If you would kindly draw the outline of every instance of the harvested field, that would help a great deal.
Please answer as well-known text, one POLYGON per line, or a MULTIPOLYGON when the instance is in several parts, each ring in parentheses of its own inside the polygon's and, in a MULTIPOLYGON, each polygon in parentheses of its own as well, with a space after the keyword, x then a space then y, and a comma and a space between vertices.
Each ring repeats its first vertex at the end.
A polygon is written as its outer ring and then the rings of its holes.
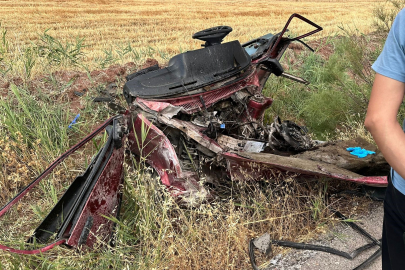
MULTIPOLYGON (((160 61, 165 60, 180 51, 199 48, 201 43, 191 39, 191 35, 199 30, 218 25, 229 25, 235 30, 227 39, 239 39, 242 43, 265 33, 279 31, 292 13, 298 13, 309 18, 323 27, 324 31, 313 38, 329 36, 339 32, 339 26, 358 28, 361 32, 368 33, 373 20, 372 11, 376 4, 383 2, 375 0, 363 1, 356 0, 336 1, 246 1, 188 1, 182 0, 168 1, 144 1, 140 0, 132 1, 124 0, 111 2, 102 0, 68 1, 55 0, 29 1, 15 0, 17 1, 0 1, 0 22, 7 31, 12 51, 18 52, 22 45, 37 41, 40 34, 49 29, 48 33, 61 41, 74 40, 77 36, 85 38, 87 57, 86 64, 94 63, 108 51, 113 46, 125 46, 129 44, 138 51, 136 55, 126 55, 126 59, 121 59, 123 64, 126 61, 143 60, 147 57, 153 57, 160 61), (138 57, 143 59, 133 59, 138 57)), ((296 23, 296 29, 289 29, 293 32, 301 31, 302 25, 296 23)))

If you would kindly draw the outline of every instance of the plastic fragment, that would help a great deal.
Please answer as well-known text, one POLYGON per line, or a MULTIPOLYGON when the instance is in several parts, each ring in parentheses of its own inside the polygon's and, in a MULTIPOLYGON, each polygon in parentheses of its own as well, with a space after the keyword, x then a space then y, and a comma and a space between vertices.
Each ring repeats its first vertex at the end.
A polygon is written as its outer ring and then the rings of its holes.
POLYGON ((364 149, 363 149, 360 147, 350 147, 345 149, 350 152, 353 155, 357 156, 359 158, 363 158, 369 155, 374 154, 375 154, 375 152, 364 149))
POLYGON ((76 122, 79 117, 80 117, 80 113, 78 114, 77 114, 75 118, 73 120, 69 125, 68 127, 69 129, 72 128, 72 127, 76 122))
POLYGON ((271 238, 269 233, 266 233, 261 236, 255 239, 254 239, 253 243, 256 248, 261 252, 264 254, 268 255, 270 253, 271 249, 271 238))

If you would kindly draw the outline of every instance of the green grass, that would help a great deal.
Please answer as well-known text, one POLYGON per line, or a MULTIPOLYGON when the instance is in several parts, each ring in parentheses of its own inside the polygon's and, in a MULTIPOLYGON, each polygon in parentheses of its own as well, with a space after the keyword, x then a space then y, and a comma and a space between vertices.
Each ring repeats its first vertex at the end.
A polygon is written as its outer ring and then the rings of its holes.
MULTIPOLYGON (((148 171, 143 165, 129 156, 125 166, 125 176, 123 206, 119 220, 109 217, 117 223, 117 246, 113 248, 104 246, 94 250, 71 250, 61 247, 40 255, 24 256, 0 252, 0 269, 248 269, 250 265, 246 251, 249 239, 269 231, 274 239, 304 240, 312 237, 322 225, 330 223, 328 194, 337 190, 356 188, 348 183, 319 180, 298 180, 293 177, 274 175, 274 179, 265 179, 261 182, 249 183, 227 181, 223 183, 224 194, 216 201, 191 208, 182 207, 148 171)), ((0 201, 4 202, 30 181, 54 159, 90 132, 97 123, 104 120, 113 113, 103 106, 91 102, 91 97, 98 94, 100 89, 92 88, 80 99, 84 104, 78 123, 71 129, 66 128, 76 114, 70 111, 70 103, 60 96, 72 81, 62 86, 51 73, 44 78, 53 88, 46 92, 32 87, 30 83, 35 69, 46 69, 50 67, 71 68, 81 67, 84 55, 81 49, 86 46, 85 40, 78 38, 73 42, 63 43, 44 32, 36 43, 24 48, 18 58, 10 58, 8 51, 7 31, 0 26, 0 72, 4 75, 21 74, 25 82, 19 86, 11 85, 8 96, 0 98, 0 191, 0 201)), ((291 71, 311 82, 308 87, 280 78, 271 77, 264 94, 275 98, 272 107, 266 112, 265 121, 270 122, 276 115, 306 125, 315 138, 336 138, 344 126, 356 134, 363 132, 362 125, 374 74, 369 66, 381 49, 381 40, 375 40, 356 31, 345 29, 339 38, 326 39, 320 46, 331 46, 335 52, 327 58, 303 51, 288 54, 283 60, 288 64, 291 71)), ((23 202, 0 220, 0 242, 23 248, 27 237, 49 211, 75 176, 84 170, 90 159, 107 138, 102 134, 75 156, 67 160, 23 202)), ((130 55, 136 62, 157 52, 153 47, 139 51, 128 44, 112 44, 103 57, 97 59, 101 68, 120 63, 130 55)), ((141 147, 145 141, 147 130, 143 127, 142 136, 137 141, 141 147)), ((333 203, 335 208, 345 204, 345 198, 333 203)), ((168 54, 159 51, 161 58, 166 59, 168 54)), ((401 110, 400 118, 405 115, 401 110)))
POLYGON ((45 157, 53 157, 68 147, 69 142, 68 133, 73 131, 68 130, 66 125, 72 117, 67 109, 65 109, 63 104, 57 104, 50 99, 46 94, 39 92, 34 96, 25 89, 16 87, 15 85, 11 85, 11 90, 10 94, 6 100, 0 100, 0 109, 3 113, 2 116, 2 122, 5 126, 11 138, 16 140, 17 134, 21 134, 25 143, 31 148, 35 141, 40 140, 40 149, 35 149, 36 151, 45 153, 45 157))
POLYGON ((306 51, 302 51, 298 54, 287 54, 283 60, 287 63, 293 62, 294 66, 290 64, 289 69, 310 82, 308 86, 293 82, 286 82, 283 78, 270 80, 264 91, 273 98, 274 102, 265 119, 269 121, 276 115, 280 115, 282 119, 292 119, 307 126, 316 139, 335 139, 339 134, 339 127, 346 126, 351 123, 364 121, 372 84, 374 77, 374 73, 371 69, 371 63, 375 60, 382 48, 384 39, 373 39, 360 33, 356 30, 342 28, 341 35, 328 39, 319 45, 318 51, 322 51, 323 45, 334 49, 332 54, 324 56, 306 51))

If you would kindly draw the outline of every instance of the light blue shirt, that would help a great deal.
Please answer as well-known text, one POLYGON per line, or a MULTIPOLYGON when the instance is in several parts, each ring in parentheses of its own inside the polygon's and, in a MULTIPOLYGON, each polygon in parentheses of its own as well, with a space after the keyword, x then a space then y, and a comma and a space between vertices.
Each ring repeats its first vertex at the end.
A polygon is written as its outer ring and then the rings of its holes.
MULTIPOLYGON (((398 14, 394 21, 388 36, 382 52, 372 66, 373 69, 378 73, 382 75, 393 79, 405 83, 405 8, 398 13, 398 14)), ((394 187, 403 194, 405 195, 405 181, 398 173, 391 169, 392 182, 394 187)), ((405 121, 403 127, 405 133, 405 121)))

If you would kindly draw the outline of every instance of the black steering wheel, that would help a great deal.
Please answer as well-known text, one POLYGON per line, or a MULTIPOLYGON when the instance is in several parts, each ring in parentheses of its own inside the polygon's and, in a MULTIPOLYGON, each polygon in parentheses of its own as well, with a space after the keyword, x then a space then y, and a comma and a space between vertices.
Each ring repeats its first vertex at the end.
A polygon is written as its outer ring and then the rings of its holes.
POLYGON ((221 44, 222 40, 232 31, 232 28, 228 26, 217 26, 215 27, 209 28, 198 32, 192 35, 193 40, 194 39, 198 39, 206 42, 204 46, 206 47, 218 44, 221 44))

